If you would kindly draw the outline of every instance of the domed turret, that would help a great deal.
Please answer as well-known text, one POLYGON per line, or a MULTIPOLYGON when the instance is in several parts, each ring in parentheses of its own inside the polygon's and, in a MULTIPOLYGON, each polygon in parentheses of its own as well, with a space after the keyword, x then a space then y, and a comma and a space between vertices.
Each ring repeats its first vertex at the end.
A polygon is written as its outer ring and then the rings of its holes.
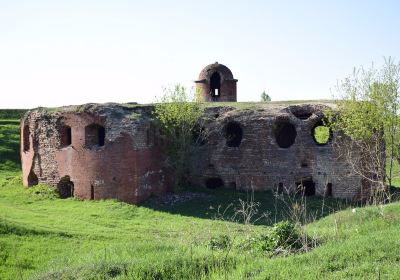
POLYGON ((234 78, 232 73, 230 69, 224 65, 216 62, 207 66, 202 70, 197 81, 195 81, 197 90, 200 94, 202 101, 225 102, 237 102, 237 95, 236 84, 238 80, 234 78))

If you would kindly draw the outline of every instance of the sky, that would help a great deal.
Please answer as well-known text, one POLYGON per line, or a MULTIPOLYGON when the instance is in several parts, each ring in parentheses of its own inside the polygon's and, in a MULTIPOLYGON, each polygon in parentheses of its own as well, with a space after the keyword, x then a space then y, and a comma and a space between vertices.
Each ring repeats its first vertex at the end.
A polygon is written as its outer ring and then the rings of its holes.
POLYGON ((52 1, 38 0, 32 1, 0 0, 0 108, 32 108, 40 106, 50 107, 93 102, 128 102, 149 103, 154 102, 162 96, 164 88, 180 83, 186 86, 189 92, 203 67, 217 61, 229 67, 238 81, 238 101, 259 101, 261 93, 265 90, 274 100, 331 99, 337 81, 349 75, 355 67, 381 64, 385 56, 400 60, 400 1, 337 0, 303 1, 238 1, 206 0, 202 1, 178 0, 161 1, 149 0, 134 0, 92 1, 84 0, 52 1))

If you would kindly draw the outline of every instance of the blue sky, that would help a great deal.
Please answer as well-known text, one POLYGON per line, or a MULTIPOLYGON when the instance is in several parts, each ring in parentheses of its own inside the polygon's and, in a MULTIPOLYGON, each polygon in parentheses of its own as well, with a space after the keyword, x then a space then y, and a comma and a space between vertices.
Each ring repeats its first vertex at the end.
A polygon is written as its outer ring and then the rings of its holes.
POLYGON ((329 99, 337 81, 351 73, 354 66, 381 64, 385 55, 400 59, 400 1, 279 1, 179 1, 175 0, 165 1, 88 1, 84 0, 56 1, 8 1, 0 0, 0 108, 28 108, 40 106, 55 106, 93 102, 129 102, 150 103, 162 94, 162 87, 180 82, 190 88, 203 67, 216 61, 228 66, 238 80, 238 101, 258 101, 262 91, 266 90, 274 100, 310 99, 329 99))

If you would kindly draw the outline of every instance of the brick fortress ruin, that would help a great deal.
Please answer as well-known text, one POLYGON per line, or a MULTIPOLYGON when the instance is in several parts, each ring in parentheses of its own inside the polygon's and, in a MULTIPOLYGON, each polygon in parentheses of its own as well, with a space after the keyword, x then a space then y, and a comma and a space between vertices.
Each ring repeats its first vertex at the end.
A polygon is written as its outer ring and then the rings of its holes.
MULTIPOLYGON (((226 66, 216 63, 208 66, 202 70, 196 84, 203 100, 209 102, 204 111, 204 125, 209 133, 207 140, 198 150, 196 169, 200 171, 193 179, 194 184, 210 188, 227 188, 239 190, 253 189, 257 191, 270 190, 295 192, 301 184, 306 195, 332 196, 337 198, 358 199, 365 197, 369 192, 361 177, 349 174, 349 166, 339 157, 331 140, 336 136, 332 133, 327 143, 319 144, 313 135, 315 128, 322 125, 322 119, 329 104, 315 103, 286 105, 282 103, 258 103, 253 106, 239 106, 235 103, 218 105, 218 101, 233 102, 237 101, 236 86, 237 81, 226 66)), ((153 105, 123 104, 110 103, 63 107, 52 110, 41 108, 31 110, 25 114, 21 122, 21 150, 23 185, 28 186, 44 183, 57 187, 63 197, 73 196, 84 199, 103 199, 112 198, 131 203, 140 203, 153 194, 161 194, 170 190, 172 183, 165 171, 163 147, 165 143, 153 123, 153 105)))

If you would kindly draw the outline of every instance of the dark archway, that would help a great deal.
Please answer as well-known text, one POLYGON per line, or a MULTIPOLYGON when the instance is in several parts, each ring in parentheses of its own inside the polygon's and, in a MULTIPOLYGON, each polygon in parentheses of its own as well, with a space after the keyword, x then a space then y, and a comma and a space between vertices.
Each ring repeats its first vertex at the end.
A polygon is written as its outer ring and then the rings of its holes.
POLYGON ((235 122, 230 122, 226 124, 224 131, 225 132, 226 144, 229 147, 239 147, 241 143, 243 136, 243 131, 239 123, 235 122))
POLYGON ((67 175, 67 176, 62 177, 57 185, 57 188, 60 198, 64 198, 73 197, 74 195, 74 183, 70 180, 70 176, 67 175))
POLYGON ((219 97, 220 95, 221 77, 219 73, 218 72, 214 72, 211 76, 210 79, 210 93, 212 97, 219 97))
POLYGON ((30 130, 28 125, 24 125, 23 132, 23 151, 26 152, 30 150, 30 130))
POLYGON ((325 197, 331 197, 333 196, 332 183, 327 183, 325 191, 325 197))
POLYGON ((281 181, 278 185, 277 192, 279 194, 283 194, 284 190, 284 186, 282 182, 281 181))
POLYGON ((95 199, 95 194, 94 187, 92 184, 90 187, 90 199, 93 200, 95 199))
POLYGON ((296 183, 296 193, 300 194, 304 196, 311 196, 315 195, 315 184, 312 178, 304 178, 297 182, 296 183))
POLYGON ((91 124, 85 128, 85 143, 86 147, 103 146, 104 146, 105 142, 105 128, 102 126, 98 124, 91 124))
POLYGON ((38 185, 39 181, 37 176, 33 170, 31 170, 28 176, 28 186, 38 185))
POLYGON ((296 129, 294 125, 288 122, 280 122, 276 127, 275 131, 275 135, 276 141, 279 147, 284 148, 288 148, 294 144, 297 134, 297 133, 296 129))
POLYGON ((211 177, 213 178, 208 178, 205 182, 206 187, 210 189, 214 189, 219 188, 224 186, 224 183, 222 179, 218 177, 211 177))

